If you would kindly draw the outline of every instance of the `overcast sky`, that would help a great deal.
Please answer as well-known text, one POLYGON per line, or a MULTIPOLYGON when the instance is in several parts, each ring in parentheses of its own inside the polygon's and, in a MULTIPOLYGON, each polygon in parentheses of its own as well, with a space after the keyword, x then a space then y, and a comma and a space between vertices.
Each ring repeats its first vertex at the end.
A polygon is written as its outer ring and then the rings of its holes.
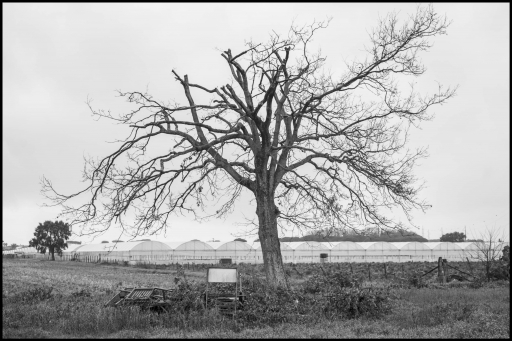
MULTIPOLYGON (((213 87, 225 84, 231 76, 220 53, 225 50, 242 51, 246 40, 266 42, 272 30, 286 35, 292 22, 306 24, 332 17, 329 27, 319 32, 314 41, 315 50, 320 47, 330 69, 343 70, 344 62, 364 55, 364 47, 369 45, 368 33, 376 26, 378 18, 397 10, 402 17, 415 12, 417 4, 345 4, 341 3, 279 4, 102 4, 92 3, 70 4, 23 4, 3 3, 3 123, 2 127, 3 175, 3 205, 2 224, 3 240, 8 243, 27 244, 39 222, 56 219, 59 209, 40 207, 44 200, 40 192, 40 178, 44 175, 51 180, 58 191, 69 193, 82 189, 81 176, 84 156, 104 157, 116 147, 106 142, 126 136, 127 129, 106 120, 94 121, 86 104, 87 97, 92 98, 94 107, 120 112, 127 107, 124 100, 116 97, 115 90, 148 91, 157 99, 185 101, 171 73, 172 69, 189 76, 191 81, 213 87)), ((422 161, 414 173, 428 185, 420 195, 434 206, 425 213, 418 211, 413 213, 414 221, 421 229, 416 232, 432 239, 443 233, 468 230, 468 237, 476 236, 484 227, 502 227, 509 241, 510 200, 510 3, 478 4, 437 3, 433 8, 453 21, 447 35, 434 38, 432 50, 420 56, 428 71, 416 81, 426 87, 439 83, 459 87, 457 95, 444 105, 431 108, 436 117, 412 132, 410 148, 428 146, 429 158, 422 161)), ((183 241, 192 239, 230 241, 245 230, 236 224, 244 221, 242 212, 255 212, 255 207, 245 202, 227 220, 212 220, 201 224, 188 217, 173 218, 171 230, 151 239, 183 241)), ((118 239, 120 231, 114 227, 102 236, 71 238, 86 242, 118 239)))

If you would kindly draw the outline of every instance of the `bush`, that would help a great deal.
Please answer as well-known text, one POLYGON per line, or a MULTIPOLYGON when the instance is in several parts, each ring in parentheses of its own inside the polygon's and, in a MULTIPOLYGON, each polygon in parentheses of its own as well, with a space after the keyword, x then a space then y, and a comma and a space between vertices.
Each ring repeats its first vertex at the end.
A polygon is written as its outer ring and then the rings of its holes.
POLYGON ((489 277, 493 280, 508 280, 510 277, 510 270, 509 263, 503 262, 497 262, 496 267, 490 270, 489 277))
MULTIPOLYGON (((260 325, 260 324, 271 325, 286 322, 294 322, 301 316, 299 308, 299 295, 294 292, 279 288, 276 290, 260 290, 254 291, 250 290, 246 293, 248 297, 244 303, 244 307, 239 314, 239 318, 246 323, 260 325)), ((301 312, 305 313, 304 308, 301 312)))
POLYGON ((416 275, 416 274, 410 277, 409 276, 408 282, 410 286, 417 288, 424 288, 428 286, 423 277, 416 275))
POLYGON ((481 276, 476 278, 474 278, 476 279, 469 284, 469 288, 476 289, 482 288, 485 284, 486 283, 486 279, 485 276, 481 276))
POLYGON ((303 289, 305 293, 314 294, 324 292, 330 292, 338 288, 345 288, 360 287, 360 281, 350 273, 346 273, 339 271, 338 272, 328 273, 324 275, 316 274, 308 278, 303 284, 303 289))
POLYGON ((342 288, 329 294, 323 308, 323 313, 330 318, 356 318, 363 316, 374 318, 380 318, 391 311, 391 298, 389 289, 379 288, 366 288, 352 287, 350 288, 342 288))

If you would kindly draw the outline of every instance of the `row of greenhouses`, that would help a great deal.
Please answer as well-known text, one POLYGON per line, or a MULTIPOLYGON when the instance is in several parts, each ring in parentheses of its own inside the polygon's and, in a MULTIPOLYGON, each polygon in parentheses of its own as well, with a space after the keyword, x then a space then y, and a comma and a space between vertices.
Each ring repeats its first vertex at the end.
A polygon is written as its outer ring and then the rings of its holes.
MULTIPOLYGON (((98 262, 102 261, 115 262, 166 264, 171 263, 218 263, 220 259, 230 259, 235 263, 263 263, 263 259, 260 242, 248 243, 240 241, 220 242, 204 242, 197 239, 185 242, 142 241, 94 244, 70 244, 60 257, 56 255, 57 260, 77 260, 89 262, 98 262)), ((478 248, 477 244, 472 242, 458 243, 435 242, 316 242, 281 242, 281 254, 285 263, 336 262, 412 262, 435 261, 440 257, 452 261, 477 261, 478 248)), ((25 248, 3 252, 26 256, 37 256, 35 248, 25 248)), ((499 243, 494 248, 498 254, 507 243, 499 243)))

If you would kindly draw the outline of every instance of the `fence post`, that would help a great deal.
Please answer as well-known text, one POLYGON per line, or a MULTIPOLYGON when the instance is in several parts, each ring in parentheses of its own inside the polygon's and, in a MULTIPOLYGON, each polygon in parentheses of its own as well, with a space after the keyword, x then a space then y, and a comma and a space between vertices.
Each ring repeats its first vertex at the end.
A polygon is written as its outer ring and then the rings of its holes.
POLYGON ((402 273, 402 277, 404 277, 405 276, 404 271, 404 266, 405 265, 401 264, 402 273))
POLYGON ((387 278, 387 267, 385 262, 384 264, 384 273, 386 280, 387 278))
POLYGON ((443 270, 442 261, 442 257, 439 257, 438 260, 438 282, 442 283, 443 281, 443 270))
POLYGON ((473 275, 473 270, 470 262, 468 257, 466 257, 469 268, 472 275, 473 275))
POLYGON ((350 267, 351 274, 353 275, 353 270, 352 263, 349 263, 350 267))
POLYGON ((368 276, 370 282, 371 280, 371 265, 369 262, 368 267, 368 276))
POLYGON ((446 264, 447 264, 447 259, 443 259, 443 275, 444 273, 443 280, 443 284, 445 284, 447 282, 448 278, 447 279, 448 275, 448 268, 446 264))

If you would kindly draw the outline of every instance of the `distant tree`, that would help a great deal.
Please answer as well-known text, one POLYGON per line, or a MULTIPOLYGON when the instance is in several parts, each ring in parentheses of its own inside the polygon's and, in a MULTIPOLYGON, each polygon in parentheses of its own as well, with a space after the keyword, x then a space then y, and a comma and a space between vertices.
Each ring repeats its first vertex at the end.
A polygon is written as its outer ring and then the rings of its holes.
POLYGON ((107 241, 103 241, 100 243, 110 243, 107 241))
POLYGON ((116 243, 121 243, 124 241, 120 240, 114 240, 111 242, 116 243))
POLYGON ((53 222, 49 221, 45 221, 42 225, 40 222, 34 233, 34 238, 29 243, 29 247, 35 247, 38 252, 45 254, 47 249, 51 255, 53 262, 55 259, 54 255, 56 251, 60 257, 63 250, 67 248, 66 240, 70 237, 71 234, 70 225, 61 221, 57 221, 53 222))
POLYGON ((440 241, 443 242, 463 242, 466 240, 466 236, 464 233, 460 232, 451 232, 453 233, 448 233, 441 236, 440 241))
POLYGON ((236 241, 247 242, 247 240, 241 238, 237 238, 233 240, 236 241))
POLYGON ((13 243, 10 245, 11 249, 11 250, 15 249, 19 246, 17 245, 19 244, 13 243))
POLYGON ((413 241, 422 242, 426 242, 428 240, 411 231, 401 231, 390 231, 380 234, 376 232, 372 232, 367 234, 358 234, 352 233, 341 236, 327 234, 323 235, 316 232, 302 237, 285 237, 278 239, 282 242, 316 241, 319 242, 337 242, 341 241, 364 242, 376 241, 389 242, 409 242, 413 241))
POLYGON ((83 243, 80 241, 67 241, 67 244, 76 244, 80 245, 83 243))

